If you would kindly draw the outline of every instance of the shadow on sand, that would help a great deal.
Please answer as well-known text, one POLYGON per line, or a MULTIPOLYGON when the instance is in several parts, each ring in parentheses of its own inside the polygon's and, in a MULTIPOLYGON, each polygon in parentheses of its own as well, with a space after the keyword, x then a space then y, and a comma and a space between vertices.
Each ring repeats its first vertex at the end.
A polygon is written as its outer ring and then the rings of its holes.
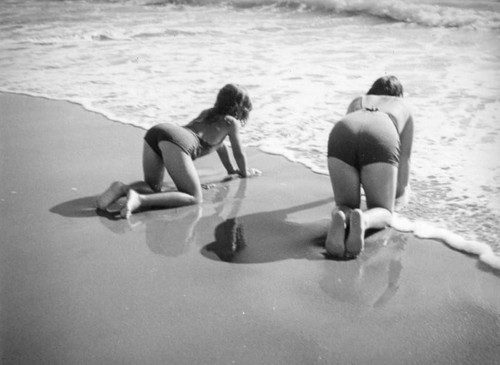
MULTIPOLYGON (((97 196, 90 196, 76 199, 61 203, 50 208, 50 212, 58 214, 65 217, 82 218, 96 217, 96 216, 100 215, 96 210, 96 202, 97 196)), ((105 214, 105 212, 102 213, 105 214)))
POLYGON ((226 219, 215 228, 215 241, 204 246, 201 251, 204 256, 214 260, 235 263, 263 263, 291 259, 307 259, 316 260, 325 258, 324 243, 329 222, 328 219, 307 223, 296 223, 287 219, 289 215, 314 208, 318 206, 331 203, 331 199, 325 199, 314 202, 276 211, 257 213, 226 219))

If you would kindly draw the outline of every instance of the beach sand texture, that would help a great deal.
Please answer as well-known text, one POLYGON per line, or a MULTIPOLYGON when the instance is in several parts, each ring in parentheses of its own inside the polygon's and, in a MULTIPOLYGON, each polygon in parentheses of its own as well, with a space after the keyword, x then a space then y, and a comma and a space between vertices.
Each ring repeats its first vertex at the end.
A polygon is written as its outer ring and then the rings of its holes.
POLYGON ((215 155, 196 161, 202 182, 215 184, 205 192, 202 206, 142 212, 127 221, 95 212, 95 199, 113 180, 134 181, 141 178, 142 129, 107 121, 75 104, 11 94, 0 94, 0 289, 0 353, 3 364, 451 364, 499 364, 500 354, 500 273, 479 262, 476 257, 457 252, 438 242, 387 229, 369 237, 366 250, 358 260, 340 261, 325 259, 324 240, 333 203, 329 178, 278 156, 266 155, 253 148, 248 150, 249 165, 263 171, 262 177, 221 182, 225 171, 215 155))

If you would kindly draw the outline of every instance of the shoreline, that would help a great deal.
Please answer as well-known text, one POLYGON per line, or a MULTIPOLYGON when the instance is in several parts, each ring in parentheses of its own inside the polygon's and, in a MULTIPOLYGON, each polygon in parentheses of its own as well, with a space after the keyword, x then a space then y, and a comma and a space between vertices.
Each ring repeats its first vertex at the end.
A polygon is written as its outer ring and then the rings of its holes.
POLYGON ((279 156, 270 155, 247 147, 249 165, 264 171, 261 177, 223 182, 224 168, 213 154, 195 162, 203 183, 216 182, 214 187, 205 191, 202 206, 149 211, 133 215, 130 220, 118 220, 95 213, 95 199, 113 180, 133 181, 141 178, 142 129, 113 122, 74 103, 0 92, 0 103, 3 113, 0 129, 1 152, 0 223, 2 242, 0 253, 2 310, 0 314, 1 356, 4 364, 163 363, 189 364, 206 363, 278 364, 383 363, 389 364, 466 363, 494 364, 500 356, 500 274, 469 256, 446 248, 442 243, 387 229, 368 237, 366 252, 356 261, 325 260, 323 243, 333 202, 329 178, 279 156))
MULTIPOLYGON (((410 181, 414 189, 410 204, 406 204, 399 208, 396 202, 396 210, 403 209, 403 213, 412 221, 430 227, 434 231, 445 232, 444 236, 448 238, 441 239, 442 234, 435 235, 439 241, 443 241, 451 247, 466 252, 476 254, 484 251, 475 247, 485 244, 491 247, 493 254, 488 256, 493 268, 498 269, 500 258, 500 245, 495 238, 495 231, 490 231, 495 224, 498 213, 493 209, 488 208, 483 221, 476 218, 477 214, 473 216, 474 221, 470 222, 470 215, 465 212, 465 207, 462 207, 452 221, 448 221, 440 215, 435 213, 436 208, 440 209, 444 206, 429 208, 429 203, 435 202, 428 196, 434 196, 435 192, 429 191, 429 186, 427 180, 424 176, 420 176, 421 180, 416 180, 415 175, 410 181), (460 241, 470 242, 466 244, 448 244, 446 241, 450 241, 449 237, 457 237, 456 231, 460 236, 460 241), (421 220, 422 215, 427 216, 426 222, 421 220), (466 249, 459 249, 462 245, 466 249)), ((0 91, 0 94, 5 94, 44 99, 48 101, 66 102, 81 108, 87 112, 101 117, 110 122, 139 129, 145 132, 147 128, 129 121, 123 121, 118 118, 113 118, 105 112, 99 111, 86 106, 82 102, 54 98, 44 95, 32 94, 24 92, 0 91)), ((274 152, 257 146, 249 146, 248 149, 267 155, 280 157, 288 163, 297 164, 304 167, 314 174, 329 177, 328 171, 315 167, 309 163, 291 158, 278 152, 274 152)), ((456 197, 448 202, 446 195, 440 196, 438 192, 437 196, 438 200, 444 200, 444 204, 451 210, 455 205, 456 197)), ((220 163, 216 160, 215 164, 220 163)))

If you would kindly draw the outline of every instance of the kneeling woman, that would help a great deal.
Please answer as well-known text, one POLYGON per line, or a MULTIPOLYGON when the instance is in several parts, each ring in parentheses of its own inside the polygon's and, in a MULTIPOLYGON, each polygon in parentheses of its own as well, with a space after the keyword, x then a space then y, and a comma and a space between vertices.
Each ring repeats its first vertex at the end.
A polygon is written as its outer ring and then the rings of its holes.
POLYGON ((396 198, 402 197, 408 189, 411 153, 413 138, 413 119, 409 109, 403 100, 403 87, 395 76, 386 76, 376 80, 366 95, 354 99, 349 106, 346 116, 335 124, 329 136, 328 149, 328 166, 337 209, 333 211, 331 224, 325 244, 327 250, 331 255, 339 257, 356 257, 364 248, 364 240, 365 230, 371 228, 384 228, 391 223, 396 198), (360 210, 361 198, 361 186, 365 191, 367 211, 360 210))
POLYGON ((127 201, 120 213, 122 217, 129 217, 135 210, 152 207, 170 208, 202 203, 202 190, 199 178, 193 162, 197 158, 204 156, 216 150, 228 174, 238 174, 242 177, 247 177, 257 173, 252 169, 247 169, 245 156, 240 142, 239 131, 246 122, 252 109, 252 103, 246 91, 238 85, 228 84, 219 91, 214 107, 203 111, 198 117, 184 127, 167 123, 159 124, 148 130, 144 138, 143 159, 144 180, 129 185, 116 181, 97 200, 97 208, 104 210, 111 204, 123 196, 127 195, 127 201), (178 191, 161 192, 165 169, 172 179, 178 191), (229 157, 227 148, 224 141, 228 135, 231 143, 234 158, 239 169, 234 169, 229 157))

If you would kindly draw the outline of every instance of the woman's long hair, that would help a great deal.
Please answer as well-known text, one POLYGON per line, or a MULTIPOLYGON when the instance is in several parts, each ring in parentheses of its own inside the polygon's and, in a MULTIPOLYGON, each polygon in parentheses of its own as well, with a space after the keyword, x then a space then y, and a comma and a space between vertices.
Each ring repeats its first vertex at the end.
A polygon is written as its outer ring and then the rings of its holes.
POLYGON ((226 84, 219 92, 214 106, 210 109, 206 118, 207 122, 211 123, 216 120, 215 115, 229 115, 238 119, 244 124, 245 124, 253 107, 247 91, 239 85, 233 84, 226 84))
POLYGON ((394 76, 383 76, 376 80, 373 84, 370 89, 367 93, 367 95, 383 95, 399 97, 403 97, 403 87, 400 81, 394 76))

